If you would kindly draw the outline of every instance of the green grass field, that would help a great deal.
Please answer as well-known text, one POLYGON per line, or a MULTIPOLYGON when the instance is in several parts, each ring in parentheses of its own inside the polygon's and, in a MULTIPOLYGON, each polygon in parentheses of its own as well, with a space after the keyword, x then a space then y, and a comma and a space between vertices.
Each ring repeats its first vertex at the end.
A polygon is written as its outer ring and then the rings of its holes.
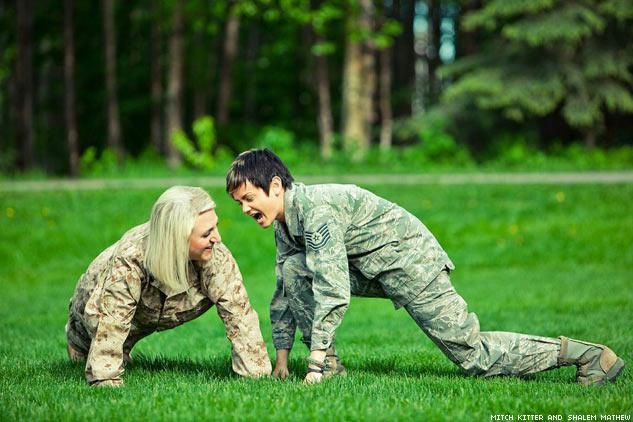
MULTIPOLYGON (((337 335, 337 346, 350 375, 313 386, 302 385, 307 349, 297 341, 291 360, 292 380, 241 380, 230 371, 229 345, 215 311, 177 329, 152 335, 133 349, 134 362, 126 369, 124 389, 90 389, 84 381, 82 365, 68 363, 63 332, 68 302, 77 279, 93 257, 133 225, 143 222, 162 189, 13 193, 0 191, 0 420, 115 419, 328 420, 491 420, 491 416, 537 414, 548 420, 548 416, 605 415, 633 413, 633 247, 633 185, 425 186, 370 186, 371 190, 411 210, 434 232, 457 266, 451 279, 481 320, 482 330, 514 331, 547 336, 564 335, 609 344, 629 365, 616 384, 600 388, 584 388, 574 383, 574 368, 565 368, 524 378, 467 378, 428 340, 403 310, 395 312, 389 300, 355 298, 337 335)), ((218 204, 221 234, 240 265, 251 300, 259 315, 270 356, 274 358, 267 310, 274 283, 274 246, 272 230, 263 231, 247 218, 221 189, 210 189, 218 204)))

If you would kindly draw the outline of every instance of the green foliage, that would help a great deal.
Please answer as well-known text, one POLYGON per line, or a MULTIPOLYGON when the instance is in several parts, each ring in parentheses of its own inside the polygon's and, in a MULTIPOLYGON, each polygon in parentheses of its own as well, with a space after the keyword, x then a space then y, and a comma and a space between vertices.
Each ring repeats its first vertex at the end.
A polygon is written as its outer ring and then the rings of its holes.
POLYGON ((589 8, 578 4, 569 4, 558 10, 554 10, 543 16, 536 16, 522 19, 515 23, 506 25, 503 30, 503 35, 509 39, 525 42, 532 47, 536 47, 544 45, 555 47, 561 43, 576 45, 593 34, 602 32, 606 25, 606 19, 593 11, 589 8))
POLYGON ((312 24, 316 32, 321 34, 326 32, 327 26, 330 22, 340 19, 344 16, 344 14, 340 6, 334 2, 330 1, 324 1, 318 9, 314 10, 312 14, 312 24))
POLYGON ((189 139, 184 131, 179 130, 174 133, 172 137, 172 143, 181 154, 187 162, 197 168, 204 170, 212 170, 215 165, 215 160, 213 154, 216 138, 213 118, 209 116, 204 116, 197 119, 193 124, 193 132, 197 141, 195 142, 189 139))
POLYGON ((299 163, 303 157, 301 151, 295 144, 295 134, 287 130, 277 126, 268 126, 263 128, 257 137, 256 144, 258 148, 269 148, 282 158, 288 165, 293 165, 299 163))
POLYGON ((419 135, 421 142, 420 151, 428 161, 443 164, 451 163, 458 166, 472 161, 466 148, 458 144, 452 135, 448 133, 446 129, 448 124, 444 116, 437 114, 428 114, 423 117, 422 127, 419 135))
POLYGON ((633 18, 633 8, 631 4, 630 0, 605 0, 600 3, 599 7, 602 12, 610 15, 615 17, 618 21, 623 22, 633 18))
MULTIPOLYGON (((12 46, 4 49, 0 54, 0 85, 4 84, 11 74, 16 54, 16 48, 12 46)), ((7 101, 3 96, 2 101, 7 101)), ((4 95, 4 93, 1 94, 4 95)))
POLYGON ((108 148, 104 149, 99 157, 98 150, 94 147, 88 147, 81 156, 79 164, 80 168, 80 173, 85 176, 93 177, 100 176, 106 176, 117 175, 119 168, 118 159, 116 154, 112 149, 108 148))
POLYGON ((488 41, 478 54, 460 59, 454 64, 443 68, 441 76, 456 80, 444 91, 443 102, 457 102, 470 97, 480 109, 500 110, 505 117, 517 121, 550 115, 560 108, 567 124, 586 133, 599 133, 604 125, 605 113, 633 113, 633 52, 630 43, 624 44, 618 41, 625 33, 627 38, 633 37, 633 5, 629 2, 611 1, 607 2, 593 1, 582 2, 541 0, 532 2, 494 0, 464 17, 465 28, 488 31, 488 41))
POLYGON ((319 42, 321 43, 316 43, 312 46, 311 50, 313 54, 317 56, 328 55, 333 54, 336 50, 336 44, 335 44, 331 42, 319 42))
POLYGON ((374 33, 372 37, 373 43, 378 50, 384 49, 389 47, 393 44, 394 38, 402 33, 402 28, 401 24, 397 21, 392 19, 387 19, 381 27, 374 33))
MULTIPOLYGON (((176 137, 189 165, 172 171, 188 174, 201 169, 216 174, 234 154, 254 146, 262 132, 275 125, 294 133, 293 148, 283 152, 300 165, 300 156, 317 156, 318 130, 315 118, 319 105, 314 55, 326 56, 334 127, 341 128, 344 48, 348 33, 380 50, 397 44, 399 51, 392 54, 392 99, 394 119, 410 118, 410 105, 423 99, 416 97, 429 89, 412 90, 412 71, 400 53, 416 55, 402 50, 409 47, 403 2, 374 3, 373 25, 360 31, 349 17, 358 10, 359 1, 321 0, 264 0, 222 1, 190 0, 185 3, 184 55, 182 116, 186 129, 176 137), (229 15, 239 17, 239 35, 231 75, 230 117, 211 149, 205 152, 189 128, 194 116, 214 109, 218 99, 224 29, 229 15)), ((578 138, 605 140, 604 145, 627 144, 631 129, 625 120, 633 111, 633 4, 631 0, 489 0, 471 2, 435 2, 441 16, 443 49, 455 42, 457 61, 441 70, 440 88, 446 91, 443 105, 462 110, 451 114, 444 131, 460 144, 476 145, 471 152, 479 160, 498 131, 515 130, 517 136, 537 126, 559 129, 543 130, 550 139, 540 139, 539 147, 560 138, 567 144, 578 138), (460 56, 466 51, 477 51, 469 56, 460 56)), ((127 156, 124 164, 115 167, 106 153, 107 107, 102 31, 93 30, 102 25, 103 9, 98 2, 74 2, 76 104, 79 150, 84 152, 83 173, 91 177, 114 177, 118 175, 170 174, 159 157, 138 159, 148 149, 152 116, 150 55, 138 52, 157 52, 163 78, 168 72, 169 43, 175 0, 117 2, 115 9, 117 76, 121 137, 127 156), (153 45, 152 30, 158 30, 158 44, 153 45)), ((51 0, 42 0, 32 9, 35 29, 32 35, 34 98, 34 158, 42 172, 60 175, 68 170, 64 119, 65 84, 58 83, 63 73, 63 8, 51 0)), ((0 161, 0 171, 13 177, 33 177, 34 173, 13 176, 22 150, 16 145, 18 88, 15 72, 17 49, 16 2, 5 2, 0 8, 0 161)), ((433 167, 436 159, 446 166, 453 146, 437 132, 424 134, 425 142, 421 142, 419 127, 404 139, 394 139, 397 148, 388 152, 373 149, 364 161, 353 165, 340 147, 329 171, 375 169, 385 162, 402 171, 425 157, 425 169, 433 167)), ((416 47, 423 45, 424 2, 418 2, 415 21, 416 47)), ((167 88, 163 83, 160 109, 164 108, 167 88)), ((377 141, 378 122, 374 120, 372 141, 377 141)), ((418 72, 418 84, 426 79, 418 72)), ((323 164, 314 160, 313 170, 323 164)))
MULTIPOLYGON (((497 171, 561 171, 633 169, 633 145, 613 146, 607 149, 589 150, 576 139, 572 142, 548 139, 549 144, 544 146, 536 129, 527 129, 517 125, 500 122, 494 115, 464 104, 457 101, 435 107, 423 114, 407 119, 395 120, 393 133, 395 146, 391 151, 383 152, 377 150, 370 153, 365 165, 368 169, 379 163, 390 163, 390 172, 447 171, 461 171, 465 169, 481 169, 497 171), (474 143, 467 144, 458 140, 472 138, 474 143)), ((626 144, 633 140, 629 138, 620 141, 626 144)))
POLYGON ((311 20, 310 2, 307 0, 280 0, 280 9, 286 16, 291 18, 291 19, 301 23, 307 23, 311 20))
POLYGON ((467 15, 464 20, 464 29, 471 30, 482 27, 489 30, 497 28, 499 24, 499 19, 515 18, 525 15, 531 15, 550 10, 557 0, 536 0, 528 2, 520 0, 493 0, 488 2, 483 8, 472 12, 467 15))
POLYGON ((11 171, 14 163, 17 156, 16 152, 14 148, 4 148, 0 157, 0 174, 9 174, 11 171))
POLYGON ((502 168, 517 169, 528 167, 536 168, 544 166, 547 159, 544 153, 538 150, 533 139, 525 134, 515 134, 504 132, 493 138, 491 144, 492 155, 491 164, 502 168))
POLYGON ((615 112, 620 111, 624 111, 629 113, 633 113, 633 96, 631 92, 627 91, 624 85, 614 81, 605 81, 599 84, 599 89, 597 90, 602 102, 608 110, 615 112))
POLYGON ((476 104, 483 109, 501 109, 506 117, 519 121, 523 120, 527 115, 545 116, 553 111, 564 97, 566 92, 562 77, 550 68, 543 68, 535 72, 523 72, 520 66, 508 66, 504 67, 496 67, 482 68, 469 72, 462 77, 459 82, 448 87, 444 94, 444 101, 455 101, 468 96, 474 96, 476 104))
POLYGON ((422 146, 422 150, 427 158, 430 160, 441 162, 451 162, 459 148, 454 138, 443 130, 438 128, 430 128, 421 132, 422 146))
POLYGON ((448 115, 438 109, 424 114, 418 115, 404 121, 397 122, 394 129, 394 138, 414 143, 414 145, 402 147, 400 153, 400 160, 413 165, 423 163, 428 168, 447 165, 459 168, 474 164, 468 150, 463 144, 459 144, 455 138, 449 131, 450 124, 448 115))
POLYGON ((616 166, 629 169, 633 168, 633 146, 625 146, 609 150, 593 149, 589 151, 579 144, 574 144, 564 148, 555 146, 547 159, 554 164, 557 161, 561 163, 572 163, 575 168, 607 169, 616 166))
POLYGON ((591 79, 606 78, 618 79, 626 82, 630 84, 633 83, 633 77, 628 68, 629 63, 627 60, 630 49, 614 50, 602 50, 595 48, 585 51, 585 59, 586 65, 583 70, 586 77, 591 79))

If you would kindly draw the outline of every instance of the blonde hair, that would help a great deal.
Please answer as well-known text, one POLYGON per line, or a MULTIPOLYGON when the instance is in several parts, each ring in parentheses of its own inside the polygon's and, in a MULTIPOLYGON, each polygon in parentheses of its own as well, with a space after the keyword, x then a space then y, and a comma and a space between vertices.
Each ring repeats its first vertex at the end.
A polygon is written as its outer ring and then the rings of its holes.
POLYGON ((154 204, 151 214, 149 226, 149 235, 146 248, 145 259, 145 266, 155 278, 168 288, 179 291, 187 291, 189 284, 188 270, 189 254, 189 238, 192 232, 196 219, 201 213, 214 209, 216 205, 208 193, 199 187, 181 186, 174 186, 165 191, 154 204))

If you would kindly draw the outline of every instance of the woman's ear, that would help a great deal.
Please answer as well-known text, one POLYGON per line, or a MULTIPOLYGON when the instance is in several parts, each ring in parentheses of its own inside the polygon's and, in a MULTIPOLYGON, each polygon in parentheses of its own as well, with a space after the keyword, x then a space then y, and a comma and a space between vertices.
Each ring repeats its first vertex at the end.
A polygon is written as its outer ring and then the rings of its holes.
POLYGON ((270 196, 274 196, 276 197, 280 196, 283 192, 283 186, 280 177, 276 176, 274 176, 271 181, 270 186, 270 191, 269 189, 270 196))

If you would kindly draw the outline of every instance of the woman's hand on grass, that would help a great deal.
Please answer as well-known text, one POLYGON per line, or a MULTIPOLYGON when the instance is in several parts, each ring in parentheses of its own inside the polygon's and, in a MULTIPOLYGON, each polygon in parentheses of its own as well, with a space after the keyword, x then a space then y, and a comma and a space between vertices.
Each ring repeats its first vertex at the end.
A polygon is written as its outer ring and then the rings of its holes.
POLYGON ((286 365, 282 365, 276 364, 274 369, 271 375, 275 378, 281 379, 285 379, 289 377, 289 371, 287 366, 286 365))
POLYGON ((109 387, 122 387, 123 385, 123 381, 119 379, 115 379, 111 380, 105 380, 92 384, 91 386, 96 388, 109 387))

